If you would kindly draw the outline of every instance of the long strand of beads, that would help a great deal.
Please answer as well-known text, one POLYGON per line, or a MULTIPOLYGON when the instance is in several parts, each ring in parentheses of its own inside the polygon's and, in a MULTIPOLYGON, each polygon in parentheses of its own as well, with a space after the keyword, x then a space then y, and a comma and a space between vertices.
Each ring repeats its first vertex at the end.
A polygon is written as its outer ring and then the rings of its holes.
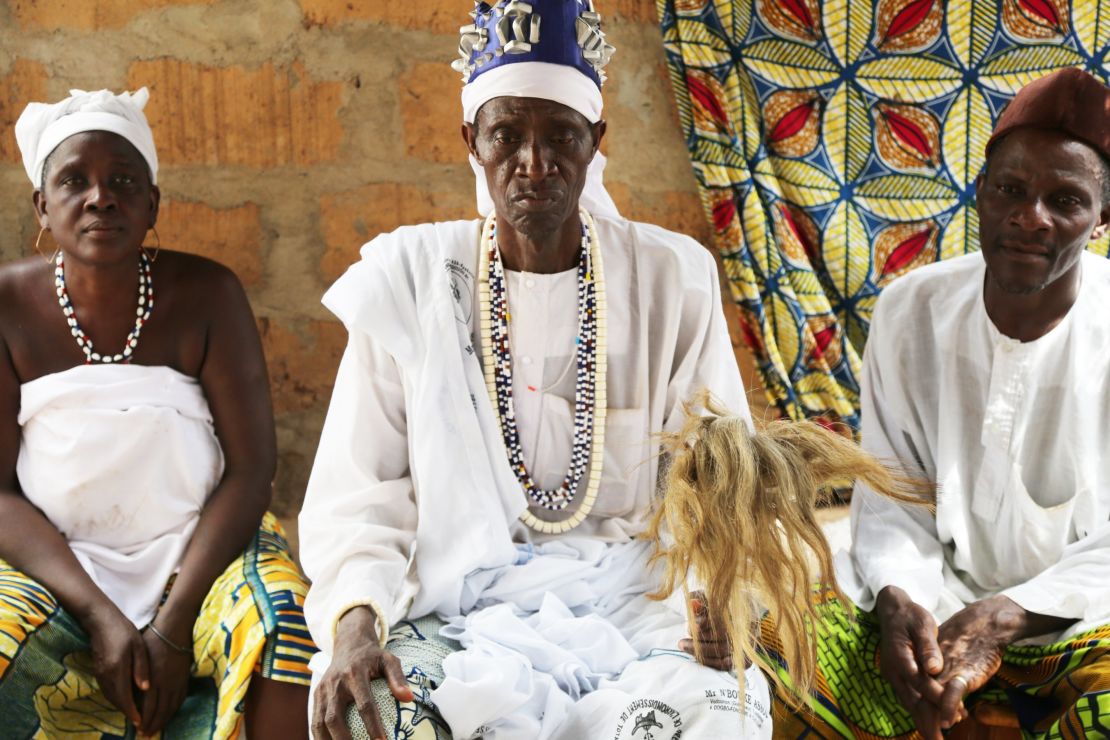
POLYGON ((529 526, 542 532, 565 532, 575 527, 585 519, 595 503, 603 462, 606 398, 606 309, 600 249, 593 221, 587 212, 581 211, 583 237, 578 269, 578 334, 576 338, 576 368, 574 433, 570 466, 561 486, 553 491, 542 490, 527 471, 517 429, 512 393, 512 366, 508 331, 511 315, 508 305, 503 266, 497 245, 495 216, 489 216, 483 230, 479 276, 480 323, 482 337, 483 363, 487 388, 497 415, 510 465, 531 502, 550 511, 563 511, 574 500, 588 466, 590 471, 586 491, 578 508, 570 518, 557 521, 540 519, 527 510, 520 518, 529 526))
POLYGON ((63 254, 60 250, 56 260, 55 275, 56 294, 72 335, 86 358, 86 364, 101 363, 105 364, 114 363, 129 362, 137 346, 143 326, 149 319, 154 303, 154 295, 150 260, 144 250, 139 250, 139 269, 138 302, 135 325, 127 337, 123 349, 114 355, 96 353, 91 340, 79 324, 65 282, 64 259, 63 254))

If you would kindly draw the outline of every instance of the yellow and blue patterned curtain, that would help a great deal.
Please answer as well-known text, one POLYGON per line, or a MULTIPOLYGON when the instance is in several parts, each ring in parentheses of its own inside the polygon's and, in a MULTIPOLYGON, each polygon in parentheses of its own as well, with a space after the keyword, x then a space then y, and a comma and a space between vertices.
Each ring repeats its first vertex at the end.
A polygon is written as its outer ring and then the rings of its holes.
MULTIPOLYGON (((858 428, 860 360, 877 296, 889 281, 921 265, 977 249, 974 183, 993 122, 1018 88, 1053 69, 1077 65, 1107 80, 1106 56, 1110 48, 1110 2, 1054 0, 657 0, 669 69, 703 204, 711 221, 733 298, 739 307, 744 340, 755 355, 769 398, 785 417, 822 419, 858 428)), ((1105 241, 1092 247, 1107 253, 1105 241)))

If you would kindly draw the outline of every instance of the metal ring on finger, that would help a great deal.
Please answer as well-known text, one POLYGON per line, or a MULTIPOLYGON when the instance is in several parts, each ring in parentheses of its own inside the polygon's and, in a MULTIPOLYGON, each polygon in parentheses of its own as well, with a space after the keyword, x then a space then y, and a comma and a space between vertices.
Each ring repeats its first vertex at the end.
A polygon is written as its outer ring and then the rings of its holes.
POLYGON ((964 675, 959 674, 952 676, 949 680, 949 682, 955 682, 957 681, 962 684, 963 688, 963 693, 966 695, 969 691, 970 685, 968 680, 964 675))

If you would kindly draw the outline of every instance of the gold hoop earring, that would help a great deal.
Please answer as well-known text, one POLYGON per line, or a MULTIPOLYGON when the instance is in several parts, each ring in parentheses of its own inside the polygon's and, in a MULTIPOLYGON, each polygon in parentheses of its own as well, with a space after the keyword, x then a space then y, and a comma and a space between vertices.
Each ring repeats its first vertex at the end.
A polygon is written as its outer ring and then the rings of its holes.
POLYGON ((44 233, 49 230, 45 227, 41 227, 35 242, 35 251, 41 255, 47 264, 54 264, 56 260, 59 251, 59 247, 57 245, 53 253, 49 259, 41 252, 41 241, 44 233))
POLYGON ((160 238, 155 227, 151 226, 149 231, 153 231, 155 243, 152 247, 146 244, 141 245, 140 249, 145 250, 154 249, 153 255, 147 254, 148 258, 152 264, 156 261, 160 250, 160 238))

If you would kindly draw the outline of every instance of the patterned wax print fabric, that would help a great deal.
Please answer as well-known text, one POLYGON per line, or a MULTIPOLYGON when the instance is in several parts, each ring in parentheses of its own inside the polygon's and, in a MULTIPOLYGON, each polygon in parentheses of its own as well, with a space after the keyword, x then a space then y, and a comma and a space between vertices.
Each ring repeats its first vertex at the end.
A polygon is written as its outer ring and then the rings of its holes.
MULTIPOLYGON (((445 623, 433 614, 416 620, 399 622, 390 632, 387 649, 400 660, 403 672, 414 695, 414 702, 402 703, 394 697, 384 679, 375 679, 371 685, 388 740, 453 740, 449 728, 432 704, 431 694, 444 680, 443 662, 450 653, 463 649, 459 643, 438 634, 445 623)), ((348 709, 347 721, 353 740, 370 740, 370 735, 352 703, 348 709)))
MULTIPOLYGON (((689 0, 657 0, 669 71, 704 208, 711 220, 745 341, 755 356, 770 400, 789 418, 817 417, 858 428, 860 359, 877 295, 891 280, 921 265, 977 249, 977 216, 973 206, 974 186, 993 124, 1006 102, 1026 83, 1062 66, 1082 67, 1106 82, 1105 56, 1110 48, 1110 5, 1092 0, 689 0)), ((1105 239, 1091 248, 1106 255, 1105 239)))
MULTIPOLYGON (((308 662, 315 650, 301 612, 308 584, 290 555, 281 525, 267 513, 259 530, 242 555, 232 562, 210 589, 194 627, 192 676, 186 701, 160 735, 167 740, 236 737, 240 731, 249 681, 253 675, 308 686, 310 681, 308 662)), ((0 560, 0 715, 5 739, 79 738, 83 740, 135 738, 135 728, 102 696, 92 672, 89 637, 72 616, 65 612, 41 585, 0 560)))
MULTIPOLYGON (((1016 714, 1024 736, 1049 740, 1110 737, 1110 624, 1065 641, 1042 646, 1011 646, 1005 651, 1001 669, 985 687, 964 700, 972 716, 988 707, 1016 714)), ((774 736, 782 738, 920 738, 908 713, 902 708, 891 687, 879 674, 879 624, 871 613, 856 610, 853 621, 833 598, 820 607, 823 613, 823 629, 819 632, 818 665, 814 690, 808 700, 809 712, 792 712, 777 695, 774 699, 774 736)), ((761 625, 763 647, 784 681, 788 682, 773 617, 766 616, 761 625)))

